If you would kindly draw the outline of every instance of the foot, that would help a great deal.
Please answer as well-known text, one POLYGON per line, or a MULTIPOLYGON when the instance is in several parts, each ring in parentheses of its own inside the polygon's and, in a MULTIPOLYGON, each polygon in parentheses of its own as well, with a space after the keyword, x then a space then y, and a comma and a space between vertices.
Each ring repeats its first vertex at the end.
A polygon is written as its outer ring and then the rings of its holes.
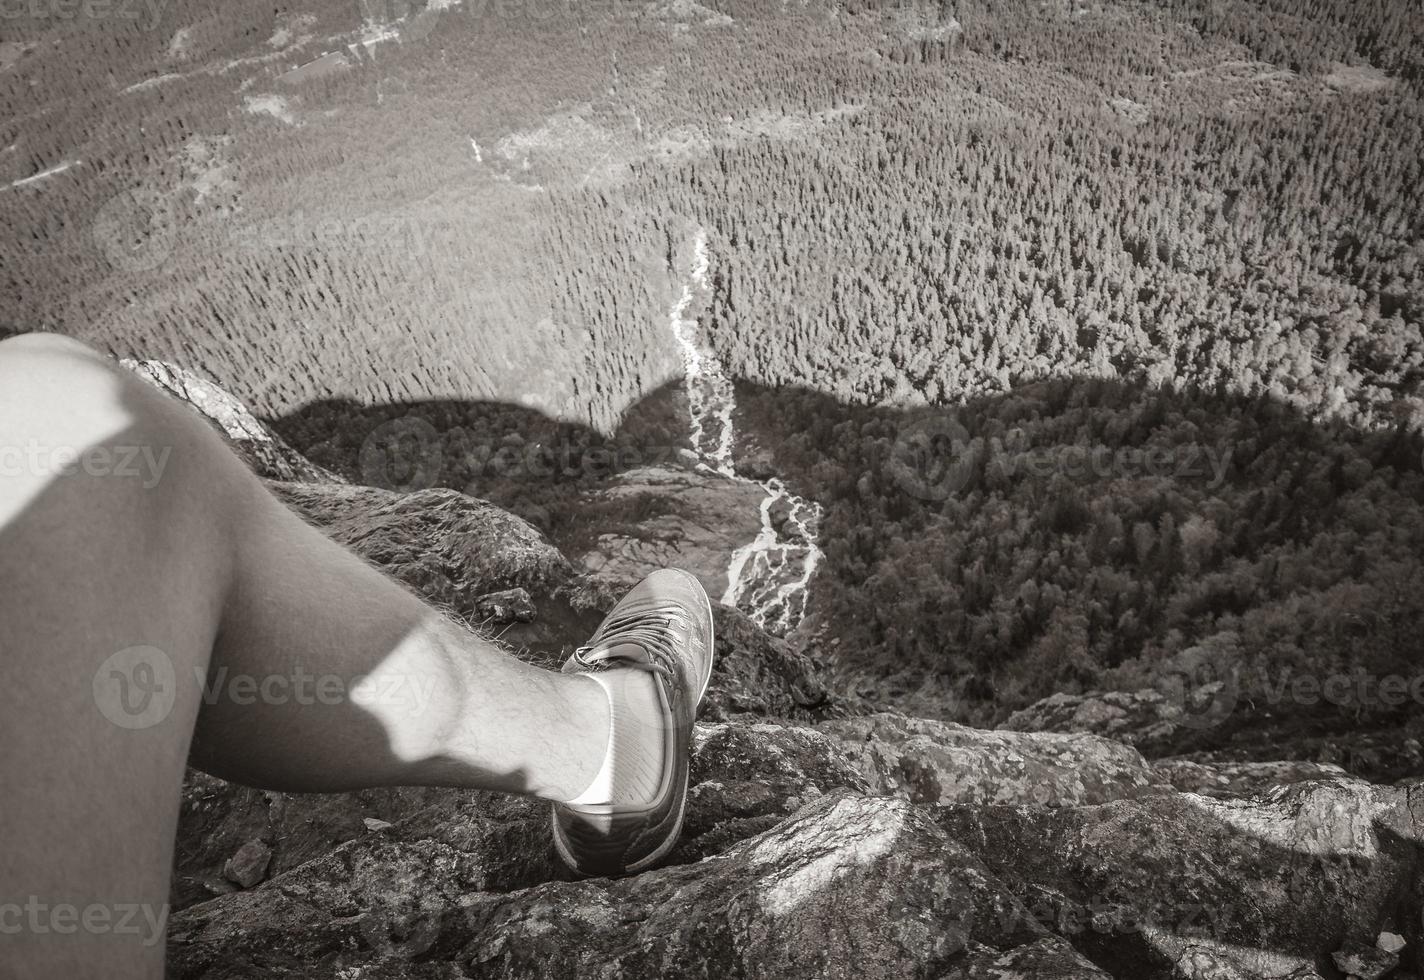
POLYGON ((609 748, 633 740, 659 740, 641 747, 644 755, 662 759, 652 793, 634 790, 628 798, 618 798, 619 779, 608 780, 614 795, 608 803, 556 803, 553 808, 553 837, 560 856, 574 871, 591 876, 620 876, 647 869, 672 850, 680 834, 687 793, 689 753, 693 723, 711 673, 714 643, 711 605, 697 578, 679 569, 655 571, 631 590, 608 615, 587 645, 579 648, 562 669, 567 673, 590 673, 628 669, 646 672, 653 680, 657 714, 651 718, 613 705, 609 748))

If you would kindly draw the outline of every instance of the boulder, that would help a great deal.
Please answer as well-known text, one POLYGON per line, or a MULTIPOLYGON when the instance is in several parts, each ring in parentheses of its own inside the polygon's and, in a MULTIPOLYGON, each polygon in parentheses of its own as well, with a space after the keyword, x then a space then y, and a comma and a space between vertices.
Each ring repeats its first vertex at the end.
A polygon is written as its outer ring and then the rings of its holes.
POLYGON ((775 718, 806 720, 823 718, 848 713, 853 706, 830 692, 820 669, 812 659, 788 642, 764 631, 742 612, 714 602, 713 610, 716 636, 714 669, 702 715, 713 721, 744 714, 775 718))
POLYGON ((978 855, 1035 916, 1114 976, 1247 977, 1310 976, 1336 950, 1374 944, 1381 928, 1400 933, 1412 949, 1419 939, 1419 856, 1424 825, 1424 798, 1407 787, 1385 787, 1349 779, 1296 784, 1257 800, 1218 800, 1187 793, 1168 793, 1092 806, 1054 808, 957 804, 939 809, 940 826, 978 855))
POLYGON ((475 976, 503 978, 661 976, 775 978, 779 980, 853 978, 966 976, 969 963, 1020 951, 1056 956, 1060 976, 1101 976, 1092 966, 1019 912, 1019 905, 969 851, 942 833, 924 811, 904 801, 839 793, 818 799, 764 833, 700 864, 660 869, 633 879, 551 884, 515 893, 470 895, 443 923, 431 952, 447 950, 475 976))
POLYGON ((1323 777, 1337 767, 1354 776, 1374 782, 1394 782, 1424 772, 1424 749, 1420 746, 1424 733, 1424 715, 1404 716, 1401 724, 1370 729, 1332 719, 1318 729, 1302 731, 1301 726, 1284 719, 1273 724, 1273 719, 1234 731, 1215 748, 1187 752, 1173 757, 1209 766, 1230 766, 1251 763, 1283 767, 1302 772, 1316 766, 1323 777))
POLYGON ((493 591, 518 587, 532 593, 551 593, 569 581, 575 570, 559 551, 535 527, 491 503, 454 490, 436 489, 402 493, 355 485, 318 485, 272 482, 268 486, 298 514, 336 540, 408 584, 427 599, 473 617, 476 599, 493 591))
POLYGON ((1350 778, 1344 769, 1332 764, 1306 761, 1238 762, 1200 763, 1181 758, 1155 760, 1151 767, 1157 777, 1180 791, 1222 798, 1264 795, 1277 787, 1299 782, 1343 780, 1350 778))
POLYGON ((835 738, 855 760, 874 792, 893 794, 921 803, 1031 804, 1062 806, 1098 803, 1163 791, 1149 766, 1135 748, 1093 735, 983 731, 955 724, 883 713, 821 723, 820 730, 835 738))
POLYGON ((476 613, 482 623, 501 625, 516 622, 532 622, 536 614, 536 608, 527 590, 522 588, 514 588, 491 593, 477 597, 475 601, 476 613))
POLYGON ((1375 947, 1358 944, 1332 954, 1332 959, 1338 969, 1350 977, 1360 980, 1380 980, 1396 968, 1399 961, 1395 954, 1375 947))
POLYGON ((171 925, 169 970, 176 977, 446 975, 438 963, 481 977, 743 976, 794 980, 798 978, 976 976, 979 964, 1043 964, 1043 971, 1018 976, 1102 977, 1093 966, 1035 922, 973 854, 945 834, 925 810, 901 800, 864 797, 845 790, 821 795, 772 827, 698 863, 669 865, 629 879, 555 880, 520 888, 518 871, 534 868, 501 830, 509 825, 470 809, 460 826, 426 827, 420 841, 355 845, 254 890, 230 895, 178 914, 171 925))
POLYGON ((735 550, 757 537, 761 527, 760 507, 767 494, 759 485, 725 476, 704 466, 647 466, 623 472, 586 494, 581 503, 596 539, 580 559, 592 576, 624 590, 653 570, 671 566, 683 568, 697 576, 712 599, 720 599, 728 587, 727 570, 735 550))
POLYGON ((266 877, 272 854, 271 848, 260 839, 246 841, 224 865, 223 874, 226 879, 244 888, 252 887, 259 883, 266 877))
MULTIPOLYGON (((1378 782, 1391 782, 1424 771, 1424 715, 1414 712, 1367 728, 1348 716, 1323 714, 1307 721, 1273 712, 1268 703, 1254 704, 1235 681, 1183 686, 1180 673, 1163 679, 1163 690, 1148 688, 1132 691, 1102 691, 1079 695, 1054 694, 1012 714, 1000 727, 1018 731, 1053 731, 1097 734, 1133 745, 1149 758, 1172 757, 1203 764, 1256 763, 1278 765, 1282 759, 1338 766, 1352 775, 1378 782)), ((1243 780, 1256 779, 1242 772, 1243 780)))
POLYGON ((1176 734, 1183 717, 1180 705, 1159 690, 1150 688, 1131 692, 1109 691, 1077 695, 1058 693, 1013 713, 1001 727, 1008 730, 1026 732, 1068 732, 1100 735, 1143 749, 1165 744, 1176 734))
MULTIPOLYGON (((316 850, 310 861, 276 875, 255 889, 206 902, 180 914, 174 925, 174 963, 188 964, 179 975, 206 975, 210 963, 244 963, 267 970, 272 964, 314 962, 337 951, 361 947, 361 928, 348 921, 356 910, 374 911, 385 928, 408 928, 411 917, 475 891, 505 891, 573 877, 555 856, 549 833, 547 805, 521 798, 449 789, 406 791, 406 815, 375 831, 357 830, 340 846, 316 850)), ((811 729, 764 724, 700 725, 693 745, 690 794, 682 841, 668 859, 668 867, 702 860, 770 828, 806 804, 838 791, 864 792, 864 781, 831 739, 811 729)), ((339 794, 328 799, 351 799, 357 794, 339 794)), ((398 806, 379 811, 394 816, 398 806)))
POLYGON ((570 606, 569 596, 576 570, 534 526, 490 503, 447 488, 402 493, 361 486, 270 482, 270 489, 305 520, 411 587, 425 599, 475 625, 487 619, 478 608, 480 597, 519 588, 529 597, 562 597, 562 609, 550 612, 548 630, 533 629, 530 636, 510 639, 543 650, 545 640, 566 635, 576 626, 587 629, 597 622, 570 606))

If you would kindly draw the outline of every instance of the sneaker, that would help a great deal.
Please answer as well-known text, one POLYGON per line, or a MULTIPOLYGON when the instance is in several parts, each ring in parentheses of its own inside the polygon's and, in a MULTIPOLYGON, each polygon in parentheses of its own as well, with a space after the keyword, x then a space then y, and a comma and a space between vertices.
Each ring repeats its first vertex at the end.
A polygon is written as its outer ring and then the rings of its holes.
POLYGON ((665 717, 650 723, 650 730, 666 739, 661 785, 652 803, 554 804, 552 821, 554 842, 561 857, 573 870, 588 876, 620 876, 647 869, 674 847, 680 835, 688 787, 689 755, 693 724, 710 677, 715 649, 711 604, 697 578, 681 569, 664 569, 652 573, 630 591, 607 616, 587 645, 578 648, 562 669, 566 674, 628 668, 651 671, 665 717))

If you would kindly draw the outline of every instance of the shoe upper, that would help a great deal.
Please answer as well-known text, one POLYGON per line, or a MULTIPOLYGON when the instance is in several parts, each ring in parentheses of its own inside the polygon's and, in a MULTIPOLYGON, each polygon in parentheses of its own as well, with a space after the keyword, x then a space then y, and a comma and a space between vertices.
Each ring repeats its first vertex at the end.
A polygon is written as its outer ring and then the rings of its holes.
POLYGON ((623 597, 585 646, 579 648, 562 669, 565 673, 624 668, 644 669, 654 674, 664 715, 659 727, 665 740, 663 772, 658 795, 651 803, 586 805, 555 804, 553 818, 555 843, 563 859, 577 871, 591 875, 620 875, 644 869, 672 848, 680 830, 687 789, 688 759, 693 723, 710 676, 713 657, 713 628, 709 601, 696 577, 677 569, 664 569, 650 575, 623 597))

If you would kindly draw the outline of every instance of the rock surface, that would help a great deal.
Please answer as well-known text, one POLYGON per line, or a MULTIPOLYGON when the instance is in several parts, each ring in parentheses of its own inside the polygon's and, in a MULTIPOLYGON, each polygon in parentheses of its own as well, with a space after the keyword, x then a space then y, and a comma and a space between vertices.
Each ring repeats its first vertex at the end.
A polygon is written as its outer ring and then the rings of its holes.
POLYGON ((238 850, 224 865, 223 872, 226 879, 244 888, 251 888, 265 879, 272 854, 271 848, 258 838, 244 843, 238 850))
MULTIPOLYGON (((1202 792, 1217 782, 1228 796, 1250 786, 1269 786, 1271 767, 1284 767, 1280 781, 1332 776, 1336 766, 1353 775, 1379 782, 1392 782, 1424 771, 1424 715, 1405 713, 1396 724, 1377 729, 1341 728, 1339 720, 1323 720, 1315 727, 1290 719, 1272 720, 1268 711, 1245 711, 1230 687, 1217 683, 1200 685, 1187 692, 1179 689, 1093 692, 1080 695, 1055 694, 1012 714, 1001 727, 1022 732, 1073 732, 1102 735, 1134 746, 1150 758, 1168 757, 1213 767, 1254 764, 1261 768, 1235 770, 1222 785, 1216 777, 1199 775, 1202 792)), ((1188 782, 1196 777, 1184 766, 1178 776, 1188 782)))
POLYGON ((1338 969, 1349 976, 1361 980, 1379 980, 1395 969, 1398 964, 1398 957, 1392 953, 1377 948, 1360 945, 1338 951, 1331 956, 1338 969))
POLYGON ((1141 748, 1166 744, 1178 731, 1183 715, 1180 705, 1159 691, 1151 688, 1133 692, 1108 691, 1080 695, 1054 694, 1012 714, 1001 727, 1009 730, 1028 732, 1070 732, 1101 735, 1141 748))
POLYGON ((471 619, 476 618, 476 599, 491 592, 515 587, 545 595, 569 583, 575 571, 570 563, 537 529, 503 509, 455 490, 433 489, 404 494, 364 486, 270 483, 271 489, 290 507, 310 523, 411 586, 429 600, 471 619))
POLYGON ((659 567, 683 567, 697 576, 710 596, 720 598, 728 588, 727 569, 734 551, 757 536, 761 526, 760 508, 766 493, 760 486, 689 466, 652 466, 626 471, 585 497, 584 505, 594 517, 597 545, 580 558, 595 578, 624 589, 659 567))
MULTIPOLYGON (((348 922, 339 910, 375 902, 383 915, 394 916, 401 901, 416 909, 432 908, 457 895, 480 890, 506 891, 571 878, 551 848, 547 806, 523 799, 449 789, 398 791, 407 795, 370 808, 396 818, 391 826, 375 832, 353 829, 351 838, 337 848, 310 848, 313 859, 274 877, 257 889, 198 905, 174 919, 174 963, 198 965, 197 975, 209 975, 204 964, 240 961, 265 970, 289 964, 295 972, 302 960, 349 948, 348 922)), ((700 726, 693 748, 691 801, 682 841, 668 862, 675 865, 698 861, 768 829, 804 805, 837 790, 865 791, 864 780, 829 738, 813 730, 765 724, 700 726)), ((351 961, 382 958, 356 942, 351 961)), ((306 810, 321 797, 306 796, 306 810)))
POLYGON ((120 363, 151 384, 187 403, 207 419, 258 475, 268 479, 322 483, 345 483, 342 478, 309 461, 267 426, 254 417, 240 401, 215 384, 188 370, 157 360, 124 359, 120 363))
POLYGON ((521 825, 470 811, 461 822, 406 827, 418 840, 359 842, 256 890, 217 899, 176 916, 170 937, 171 969, 175 976, 343 977, 369 975, 352 969, 378 967, 393 970, 443 962, 468 975, 494 977, 604 976, 891 977, 970 975, 971 964, 1015 957, 1053 966, 1034 976, 1104 976, 1038 924, 976 857, 937 826, 930 813, 907 802, 840 791, 819 796, 770 828, 696 864, 674 864, 625 880, 555 881, 517 888, 522 877, 550 870, 538 857, 522 862, 505 834, 521 825))
POLYGON ((483 622, 502 624, 517 622, 532 622, 537 614, 536 608, 527 590, 522 588, 515 588, 487 594, 476 598, 475 603, 476 612, 483 622))
POLYGON ((249 840, 261 840, 272 849, 266 874, 273 878, 366 833, 365 819, 394 822, 429 806, 447 791, 423 788, 382 789, 342 794, 300 794, 263 791, 235 785, 191 769, 185 778, 175 853, 175 871, 169 900, 175 911, 232 891, 235 886, 223 875, 227 860, 249 840))
MULTIPOLYGON (((807 728, 747 721, 698 727, 684 840, 664 867, 623 882, 572 882, 551 851, 544 806, 524 800, 453 790, 417 791, 380 811, 397 818, 246 891, 215 898, 174 916, 171 947, 175 977, 437 975, 438 963, 474 976, 680 976, 705 967, 714 976, 1179 977, 1306 977, 1321 958, 1371 942, 1383 927, 1419 943, 1424 803, 1411 787, 1381 787, 1346 778, 1299 784, 1264 800, 1222 801, 1161 789, 1102 804, 1048 800, 996 805, 977 800, 939 807, 873 795, 864 753, 847 752, 845 732, 884 732, 889 748, 872 747, 872 758, 891 758, 906 730, 925 748, 934 727, 883 715, 807 728)), ((1131 760, 1131 749, 1081 737, 1071 751, 1056 750, 1039 758, 1036 778, 1082 797, 1070 773, 1095 759, 1131 760)), ((983 745, 999 750, 1004 734, 946 728, 976 772, 983 745)), ((1134 795, 1148 788, 1128 777, 1122 786, 1134 795)))
POLYGON ((1227 976, 1283 977, 1318 968, 1332 952, 1352 943, 1373 945, 1381 927, 1401 932, 1412 947, 1419 937, 1419 859, 1424 798, 1407 788, 1373 786, 1356 779, 1291 786, 1266 799, 1224 801, 1178 792, 1091 807, 1046 808, 950 806, 940 811, 940 825, 979 854, 1019 899, 1113 976, 1217 976, 1196 962, 1222 964, 1227 976))
POLYGON ((1265 794, 1277 787, 1305 781, 1332 781, 1349 779, 1349 774, 1344 769, 1332 764, 1304 761, 1200 763, 1185 759, 1163 759, 1152 762, 1152 769, 1158 777, 1180 791, 1222 798, 1256 796, 1265 794))
POLYGON ((1091 735, 984 731, 948 723, 883 713, 822 723, 819 729, 836 738, 848 755, 855 759, 874 792, 899 795, 918 803, 1034 804, 1060 806, 1100 803, 1162 791, 1151 768, 1132 747, 1091 735))

